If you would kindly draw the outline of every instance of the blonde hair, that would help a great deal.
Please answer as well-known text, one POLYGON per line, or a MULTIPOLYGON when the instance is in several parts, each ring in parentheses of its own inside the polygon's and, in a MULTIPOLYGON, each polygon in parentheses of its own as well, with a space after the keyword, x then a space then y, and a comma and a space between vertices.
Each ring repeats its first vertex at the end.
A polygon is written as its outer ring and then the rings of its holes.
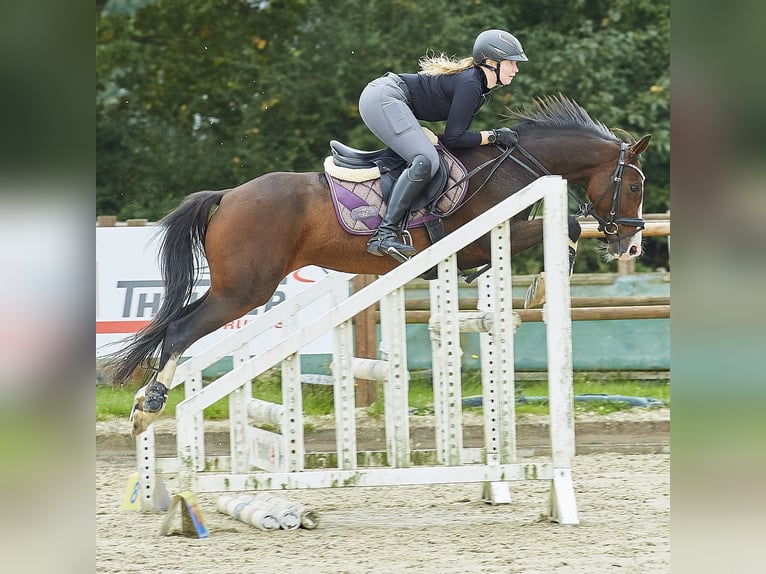
POLYGON ((447 74, 455 74, 471 67, 475 65, 474 59, 470 57, 459 59, 447 56, 443 52, 438 55, 432 52, 425 55, 419 59, 419 64, 421 71, 427 75, 432 76, 447 74))

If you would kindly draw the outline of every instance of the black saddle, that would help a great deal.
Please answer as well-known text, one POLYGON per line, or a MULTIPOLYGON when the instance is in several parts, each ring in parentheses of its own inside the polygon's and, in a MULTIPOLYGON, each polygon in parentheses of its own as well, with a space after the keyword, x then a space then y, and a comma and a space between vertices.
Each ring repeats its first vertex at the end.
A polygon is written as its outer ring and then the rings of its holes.
MULTIPOLYGON (((378 150, 366 151, 353 148, 336 140, 330 140, 333 161, 337 166, 349 169, 366 169, 377 167, 381 175, 381 190, 384 201, 388 202, 394 184, 403 171, 407 166, 407 162, 388 147, 378 150)), ((412 206, 411 211, 415 212, 425 207, 434 205, 445 190, 449 174, 449 169, 445 159, 440 152, 439 170, 425 190, 412 206)))
POLYGON ((387 172, 397 168, 402 164, 406 164, 405 160, 399 156, 389 148, 385 148, 372 151, 365 151, 353 148, 336 140, 331 140, 330 145, 334 163, 340 167, 351 169, 365 169, 377 167, 381 170, 381 173, 387 172))

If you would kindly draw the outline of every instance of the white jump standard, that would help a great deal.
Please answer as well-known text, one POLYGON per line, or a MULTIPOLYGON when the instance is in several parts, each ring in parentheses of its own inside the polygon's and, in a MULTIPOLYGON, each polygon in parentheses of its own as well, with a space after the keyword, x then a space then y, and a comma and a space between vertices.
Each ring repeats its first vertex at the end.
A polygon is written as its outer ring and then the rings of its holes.
POLYGON ((483 498, 490 503, 510 503, 510 481, 545 480, 552 484, 548 516, 561 524, 579 524, 571 468, 575 448, 572 377, 572 358, 567 225, 567 186, 561 176, 544 176, 349 297, 347 277, 334 273, 262 315, 226 339, 178 367, 171 387, 185 384, 185 399, 176 406, 177 458, 155 458, 152 426, 137 439, 144 508, 152 510, 156 474, 177 473, 180 489, 201 492, 229 492, 476 482, 482 485, 483 498), (512 308, 511 240, 509 217, 544 197, 544 244, 547 299, 544 310, 547 341, 551 447, 550 459, 519 461, 516 450, 513 333, 519 322, 512 308), (440 279, 431 282, 431 320, 436 446, 435 456, 413 456, 410 439, 404 285, 436 265, 440 279), (334 349, 332 363, 337 445, 333 467, 316 469, 305 451, 299 350, 328 331, 333 331, 334 349), (460 331, 480 329, 485 442, 482 449, 465 448, 462 443, 460 331), (358 452, 353 379, 359 371, 384 375, 386 451, 373 467, 365 464, 376 457, 358 452), (479 309, 468 318, 458 311, 457 251, 490 232, 492 245, 492 270, 479 278, 479 309), (379 300, 381 308, 381 346, 386 352, 385 360, 368 363, 353 357, 352 318, 379 300), (225 458, 205 455, 203 410, 224 397, 229 397, 231 454, 225 458), (251 380, 279 363, 282 367, 282 405, 272 404, 252 397, 251 380), (248 356, 248 340, 280 321, 284 324, 285 339, 255 357, 248 356), (306 325, 290 324, 300 306, 324 295, 333 299, 332 309, 306 325), (201 374, 208 365, 229 354, 234 357, 234 369, 203 388, 201 374), (268 423, 268 431, 255 425, 268 423))

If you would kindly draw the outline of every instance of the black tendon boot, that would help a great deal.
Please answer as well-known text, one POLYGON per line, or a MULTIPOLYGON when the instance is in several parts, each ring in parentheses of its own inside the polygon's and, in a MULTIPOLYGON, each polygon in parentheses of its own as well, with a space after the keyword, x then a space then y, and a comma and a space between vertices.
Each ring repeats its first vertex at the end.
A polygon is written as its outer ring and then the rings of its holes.
POLYGON ((568 238, 569 274, 570 278, 572 277, 577 251, 578 241, 581 234, 581 226, 574 216, 568 216, 568 238))
POLYGON ((423 155, 418 155, 414 159, 410 167, 403 171, 393 188, 383 220, 377 231, 367 243, 367 249, 369 253, 378 256, 389 255, 400 263, 406 261, 416 253, 416 249, 411 245, 400 242, 398 235, 399 227, 407 215, 416 197, 428 184, 431 178, 430 173, 431 165, 429 160, 423 155))

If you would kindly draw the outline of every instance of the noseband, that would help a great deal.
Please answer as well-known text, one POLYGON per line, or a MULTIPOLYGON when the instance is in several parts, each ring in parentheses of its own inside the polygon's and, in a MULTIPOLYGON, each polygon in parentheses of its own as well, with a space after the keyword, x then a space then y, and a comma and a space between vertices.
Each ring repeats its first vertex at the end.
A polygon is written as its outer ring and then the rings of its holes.
POLYGON ((639 218, 614 217, 620 211, 621 203, 621 195, 623 170, 626 166, 635 169, 641 176, 643 185, 645 177, 641 169, 634 165, 625 162, 625 154, 630 144, 622 142, 620 148, 620 154, 617 165, 611 179, 611 185, 594 201, 584 202, 574 194, 569 193, 578 203, 579 207, 576 215, 586 216, 591 215, 599 223, 598 230, 606 234, 608 241, 615 242, 632 236, 645 228, 645 219, 639 218), (599 203, 609 192, 611 187, 613 191, 608 220, 602 217, 595 211, 595 204, 599 203), (618 225, 625 225, 635 227, 633 232, 618 235, 618 225))

